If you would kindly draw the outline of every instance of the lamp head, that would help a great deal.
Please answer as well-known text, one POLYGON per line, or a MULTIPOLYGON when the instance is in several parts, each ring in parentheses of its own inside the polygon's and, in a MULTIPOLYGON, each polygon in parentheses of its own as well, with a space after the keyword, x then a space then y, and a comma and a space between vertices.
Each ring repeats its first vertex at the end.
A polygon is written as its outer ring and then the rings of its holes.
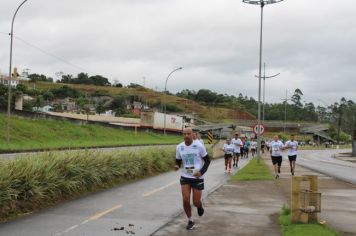
POLYGON ((272 4, 277 3, 282 1, 284 0, 241 0, 245 3, 257 5, 261 5, 272 4))

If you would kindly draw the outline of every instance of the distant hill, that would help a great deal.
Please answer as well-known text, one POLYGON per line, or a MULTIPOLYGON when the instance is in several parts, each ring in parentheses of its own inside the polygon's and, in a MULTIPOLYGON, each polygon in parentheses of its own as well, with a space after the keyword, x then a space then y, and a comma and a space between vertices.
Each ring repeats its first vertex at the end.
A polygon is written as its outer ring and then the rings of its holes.
MULTIPOLYGON (((109 96, 113 97, 121 95, 131 95, 140 97, 140 100, 150 106, 153 106, 164 102, 164 93, 155 91, 151 89, 141 87, 137 88, 123 88, 107 86, 99 86, 79 84, 71 84, 55 83, 41 82, 31 83, 25 81, 24 84, 31 88, 46 90, 54 88, 59 88, 65 85, 74 88, 87 95, 96 96, 109 96)), ((185 113, 196 113, 199 117, 201 119, 214 122, 230 122, 236 119, 255 119, 255 117, 251 114, 238 108, 234 109, 230 109, 221 107, 207 106, 188 99, 183 98, 171 95, 167 95, 167 104, 173 104, 179 107, 185 113)))

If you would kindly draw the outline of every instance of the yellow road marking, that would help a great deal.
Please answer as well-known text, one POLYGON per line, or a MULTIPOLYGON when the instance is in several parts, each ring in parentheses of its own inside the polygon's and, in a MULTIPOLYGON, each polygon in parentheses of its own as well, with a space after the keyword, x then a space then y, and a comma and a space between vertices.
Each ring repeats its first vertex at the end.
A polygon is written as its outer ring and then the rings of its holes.
POLYGON ((149 192, 143 194, 144 197, 148 197, 149 196, 155 194, 155 193, 160 191, 177 183, 177 181, 175 181, 173 182, 168 184, 164 186, 153 190, 149 192))
POLYGON ((90 221, 96 220, 111 212, 112 212, 122 207, 121 203, 120 205, 118 205, 105 211, 104 211, 93 216, 88 219, 90 221))

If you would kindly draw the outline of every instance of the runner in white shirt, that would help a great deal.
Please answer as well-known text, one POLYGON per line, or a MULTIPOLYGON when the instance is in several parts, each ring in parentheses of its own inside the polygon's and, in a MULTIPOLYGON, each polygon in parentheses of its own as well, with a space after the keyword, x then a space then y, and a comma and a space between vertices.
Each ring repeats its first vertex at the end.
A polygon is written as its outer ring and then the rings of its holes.
POLYGON ((290 165, 291 170, 291 174, 294 175, 295 167, 296 157, 297 159, 298 142, 294 140, 294 135, 292 134, 289 141, 288 139, 287 143, 286 141, 285 148, 289 149, 288 150, 288 157, 290 165))
POLYGON ((204 141, 201 137, 201 134, 199 133, 197 133, 197 140, 205 147, 204 141))
POLYGON ((274 166, 275 176, 276 179, 279 178, 279 175, 282 162, 282 156, 281 152, 284 148, 284 147, 283 143, 279 140, 277 135, 276 135, 272 138, 275 139, 271 142, 270 143, 270 150, 272 162, 274 166))
POLYGON ((225 143, 222 150, 224 151, 225 155, 224 154, 225 162, 225 172, 231 173, 231 163, 233 155, 234 147, 232 143, 231 145, 231 140, 228 138, 225 143))
POLYGON ((191 128, 185 128, 183 131, 184 142, 177 145, 176 152, 176 161, 175 170, 179 170, 181 167, 181 176, 180 181, 183 200, 183 207, 186 214, 189 220, 186 229, 193 229, 195 224, 192 216, 191 209, 191 205, 190 201, 191 191, 193 194, 193 204, 197 207, 198 215, 201 216, 204 214, 204 209, 201 202, 202 192, 204 188, 204 174, 207 170, 210 163, 210 159, 205 149, 199 141, 193 141, 193 132, 191 128))
POLYGON ((253 158, 256 152, 257 146, 257 142, 255 140, 254 138, 250 143, 252 156, 253 158))
POLYGON ((239 140, 239 135, 236 133, 234 138, 232 139, 231 143, 232 143, 234 147, 233 164, 234 167, 238 167, 238 163, 240 155, 240 149, 242 146, 242 142, 240 138, 239 140))

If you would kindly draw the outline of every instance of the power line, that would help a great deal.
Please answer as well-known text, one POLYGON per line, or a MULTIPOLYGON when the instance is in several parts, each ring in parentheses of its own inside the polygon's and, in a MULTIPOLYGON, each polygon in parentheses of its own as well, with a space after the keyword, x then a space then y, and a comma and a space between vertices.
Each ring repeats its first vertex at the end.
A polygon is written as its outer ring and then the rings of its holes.
MULTIPOLYGON (((66 64, 71 66, 81 72, 88 71, 88 70, 80 66, 74 64, 68 61, 47 51, 37 46, 30 43, 19 37, 15 36, 12 36, 15 38, 28 46, 32 47, 32 48, 36 49, 46 55, 54 58, 66 64)), ((9 35, 9 33, 1 32, 0 33, 2 34, 9 35)))
POLYGON ((84 71, 88 71, 88 70, 83 68, 68 61, 67 61, 64 59, 55 55, 44 50, 20 38, 16 36, 13 36, 17 39, 21 41, 27 45, 36 49, 47 55, 57 59, 58 60, 75 68, 79 70, 80 70, 80 72, 84 71))

